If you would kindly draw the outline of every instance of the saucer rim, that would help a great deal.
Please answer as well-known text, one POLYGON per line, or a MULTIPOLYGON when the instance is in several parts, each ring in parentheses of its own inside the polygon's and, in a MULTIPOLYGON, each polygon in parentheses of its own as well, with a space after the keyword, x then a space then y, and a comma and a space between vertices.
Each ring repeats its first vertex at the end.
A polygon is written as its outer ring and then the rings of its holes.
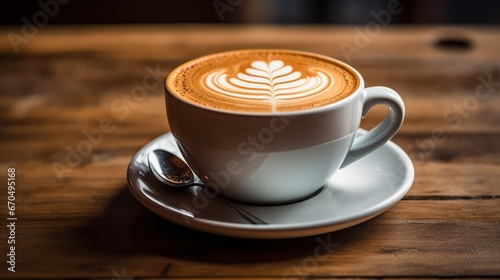
MULTIPOLYGON (((127 170, 127 175, 128 187, 136 199, 143 205, 151 211, 163 218, 182 226, 209 233, 214 234, 232 237, 263 239, 273 239, 303 237, 341 230, 356 225, 373 218, 388 210, 403 198, 412 186, 415 174, 414 166, 410 158, 403 149, 393 142, 389 141, 383 145, 394 151, 399 158, 401 162, 406 168, 404 179, 393 193, 381 201, 352 215, 347 215, 333 220, 329 220, 304 223, 256 225, 252 224, 244 224, 220 221, 194 217, 189 218, 181 215, 160 205, 139 190, 131 175, 134 171, 133 164, 137 159, 141 155, 152 146, 168 136, 172 132, 167 132, 154 139, 141 147, 131 160, 127 170)), ((367 131, 359 128, 357 133, 363 134, 367 131)), ((256 207, 273 207, 271 206, 253 206, 256 207)))

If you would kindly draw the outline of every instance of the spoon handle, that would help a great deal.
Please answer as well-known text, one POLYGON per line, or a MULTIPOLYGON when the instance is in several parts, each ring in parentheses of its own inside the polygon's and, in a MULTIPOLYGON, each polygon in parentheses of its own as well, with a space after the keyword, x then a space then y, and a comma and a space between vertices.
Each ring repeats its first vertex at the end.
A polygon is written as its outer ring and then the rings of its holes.
MULTIPOLYGON (((222 195, 218 194, 214 197, 217 198, 223 202, 239 215, 242 218, 248 222, 252 224, 259 225, 267 225, 268 223, 259 218, 235 204, 225 198, 222 195)), ((202 188, 207 188, 205 184, 201 182, 197 177, 197 181, 193 184, 202 188)))
POLYGON ((243 218, 250 223, 257 225, 267 225, 268 223, 259 218, 247 211, 243 209, 238 206, 233 204, 229 201, 223 197, 219 195, 217 197, 243 218))

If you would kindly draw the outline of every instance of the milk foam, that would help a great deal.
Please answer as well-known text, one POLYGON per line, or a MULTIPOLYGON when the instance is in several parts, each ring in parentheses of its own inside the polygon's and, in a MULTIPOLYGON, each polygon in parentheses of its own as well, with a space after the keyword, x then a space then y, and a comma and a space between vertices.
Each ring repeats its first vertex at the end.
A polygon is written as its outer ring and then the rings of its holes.
POLYGON ((251 63, 251 67, 245 69, 245 73, 239 72, 232 79, 226 72, 226 68, 218 69, 208 73, 202 81, 202 85, 209 91, 222 98, 226 97, 240 99, 243 101, 266 102, 270 104, 272 111, 276 111, 276 106, 281 101, 292 100, 296 101, 304 97, 310 97, 320 94, 325 90, 332 87, 334 80, 333 76, 318 70, 316 76, 306 76, 298 71, 294 71, 292 67, 286 64, 281 60, 273 60, 268 62, 258 60, 251 63))
POLYGON ((222 53, 200 58, 180 66, 171 73, 167 80, 167 85, 171 92, 182 99, 204 106, 227 111, 260 112, 278 112, 303 110, 326 105, 342 99, 354 92, 359 82, 356 75, 341 65, 321 57, 293 51, 250 50, 222 53))

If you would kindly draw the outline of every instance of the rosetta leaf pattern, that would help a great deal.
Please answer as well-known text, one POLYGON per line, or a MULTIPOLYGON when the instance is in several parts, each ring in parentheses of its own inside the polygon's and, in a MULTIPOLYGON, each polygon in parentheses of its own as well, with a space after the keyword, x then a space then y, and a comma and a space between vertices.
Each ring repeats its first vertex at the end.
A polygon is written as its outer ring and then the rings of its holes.
POLYGON ((251 63, 250 67, 246 68, 244 72, 240 72, 230 76, 225 69, 221 69, 210 72, 206 77, 204 82, 206 87, 214 93, 230 98, 269 103, 273 110, 275 109, 277 104, 289 100, 299 100, 302 98, 309 98, 319 94, 331 87, 333 83, 333 77, 319 70, 315 72, 315 76, 308 76, 294 69, 280 60, 274 60, 267 62, 258 60, 251 63))

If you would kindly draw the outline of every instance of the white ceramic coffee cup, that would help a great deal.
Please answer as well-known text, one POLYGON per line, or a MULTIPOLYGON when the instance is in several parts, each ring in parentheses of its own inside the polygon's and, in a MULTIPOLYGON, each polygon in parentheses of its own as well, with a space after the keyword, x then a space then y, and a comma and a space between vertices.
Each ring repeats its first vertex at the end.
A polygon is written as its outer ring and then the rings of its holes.
POLYGON ((266 113, 228 112, 201 106, 183 100, 172 94, 166 85, 167 116, 171 131, 186 161, 200 179, 215 191, 230 199, 251 204, 282 204, 296 201, 309 197, 318 190, 333 176, 335 172, 375 150, 391 139, 402 125, 404 117, 404 105, 400 96, 392 89, 380 86, 365 88, 362 76, 352 67, 342 62, 320 55, 315 55, 333 63, 343 65, 358 76, 359 86, 352 94, 345 98, 325 106, 300 111, 279 113, 266 113), (361 120, 371 107, 381 103, 389 108, 389 113, 380 124, 361 137, 355 137, 361 120))

